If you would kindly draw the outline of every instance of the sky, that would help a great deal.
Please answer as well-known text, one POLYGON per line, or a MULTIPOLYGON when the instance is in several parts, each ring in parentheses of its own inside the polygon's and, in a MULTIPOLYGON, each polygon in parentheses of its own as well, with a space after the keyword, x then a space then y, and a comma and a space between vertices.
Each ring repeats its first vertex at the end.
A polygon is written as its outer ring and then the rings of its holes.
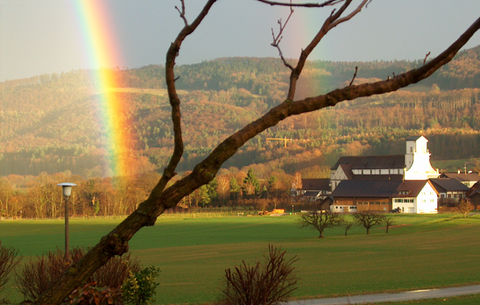
MULTIPOLYGON (((66 72, 79 69, 114 68, 136 68, 152 64, 164 64, 167 49, 184 24, 174 6, 181 6, 178 0, 0 0, 0 81, 31 77, 36 75, 66 72), (110 49, 114 50, 108 64, 89 60, 88 43, 82 28, 86 21, 78 9, 82 1, 101 1, 105 6, 107 15, 97 27, 109 29, 110 49)), ((394 60, 410 60, 423 59, 428 52, 437 56, 480 16, 480 0, 372 0, 368 7, 350 21, 340 25, 328 34, 309 59, 316 60, 351 61, 394 60)), ((272 28, 278 32, 278 19, 285 20, 289 13, 289 8, 269 6, 253 0, 219 0, 196 32, 186 40, 177 59, 177 64, 191 64, 223 57, 278 57, 278 51, 270 46, 272 39, 272 28)), ((285 56, 289 58, 296 58, 331 12, 332 7, 317 9, 296 8, 283 36, 281 46, 285 56)), ((185 0, 188 22, 192 21, 206 0, 185 0)), ((480 33, 476 33, 465 48, 470 48, 480 44, 480 33)))

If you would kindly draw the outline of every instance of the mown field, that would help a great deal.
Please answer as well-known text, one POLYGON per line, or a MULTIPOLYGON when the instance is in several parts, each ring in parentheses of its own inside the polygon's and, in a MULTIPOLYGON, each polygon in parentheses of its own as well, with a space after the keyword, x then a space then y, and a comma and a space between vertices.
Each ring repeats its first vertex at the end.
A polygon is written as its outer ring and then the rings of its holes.
MULTIPOLYGON (((145 266, 154 265, 161 269, 161 273, 157 279, 160 284, 157 294, 157 304, 197 304, 215 300, 219 292, 218 288, 225 270, 240 264, 242 260, 253 263, 262 259, 270 243, 287 251, 287 257, 297 256, 296 271, 300 281, 294 297, 299 299, 343 295, 406 290, 480 283, 480 215, 463 219, 453 214, 436 215, 394 215, 396 224, 386 234, 384 228, 375 228, 368 237, 363 228, 357 227, 350 229, 346 238, 343 227, 327 230, 324 239, 319 239, 316 231, 299 227, 296 216, 274 217, 228 217, 206 218, 191 215, 161 216, 154 227, 145 228, 136 235, 130 243, 133 255, 139 257, 145 266)), ((64 246, 64 227, 62 219, 45 221, 0 221, 0 239, 4 246, 17 248, 25 261, 49 250, 64 246)), ((73 220, 71 222, 71 245, 89 246, 94 244, 120 220, 73 220)), ((20 298, 10 287, 0 297, 20 298)))

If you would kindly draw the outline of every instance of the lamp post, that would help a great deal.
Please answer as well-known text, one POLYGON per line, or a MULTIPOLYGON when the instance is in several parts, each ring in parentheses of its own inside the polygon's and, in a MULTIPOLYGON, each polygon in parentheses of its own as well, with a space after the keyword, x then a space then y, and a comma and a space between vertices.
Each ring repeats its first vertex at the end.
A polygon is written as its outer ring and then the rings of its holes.
POLYGON ((67 182, 63 183, 57 184, 58 186, 62 186, 64 201, 65 199, 65 261, 69 261, 69 219, 68 202, 69 198, 71 195, 73 186, 77 186, 75 185, 77 184, 67 182))
POLYGON ((296 214, 294 212, 294 205, 292 203, 292 215, 296 214))

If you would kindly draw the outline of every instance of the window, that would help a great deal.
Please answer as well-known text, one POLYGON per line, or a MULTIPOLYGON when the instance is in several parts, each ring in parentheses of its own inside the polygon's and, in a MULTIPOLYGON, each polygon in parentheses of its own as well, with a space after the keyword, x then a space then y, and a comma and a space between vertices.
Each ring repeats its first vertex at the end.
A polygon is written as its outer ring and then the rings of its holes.
POLYGON ((380 174, 380 171, 377 169, 373 169, 372 172, 372 174, 376 175, 380 174))
POLYGON ((371 174, 371 170, 369 169, 364 169, 363 172, 364 175, 370 175, 371 174))

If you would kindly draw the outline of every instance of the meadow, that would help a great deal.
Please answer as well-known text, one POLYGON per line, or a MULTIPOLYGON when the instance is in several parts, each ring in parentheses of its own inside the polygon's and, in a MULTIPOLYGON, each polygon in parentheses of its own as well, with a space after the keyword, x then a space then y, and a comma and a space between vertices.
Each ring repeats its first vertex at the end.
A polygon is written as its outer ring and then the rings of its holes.
MULTIPOLYGON (((158 280, 157 304, 196 304, 214 301, 219 294, 219 288, 225 269, 239 265, 244 260, 250 264, 262 260, 270 244, 285 250, 288 258, 297 256, 296 271, 299 281, 294 297, 300 299, 380 292, 387 292, 480 283, 480 238, 480 214, 464 219, 454 214, 426 215, 393 215, 396 224, 385 234, 385 228, 375 227, 368 236, 362 227, 353 227, 345 237, 342 227, 326 230, 324 239, 318 239, 318 231, 298 227, 298 216, 273 217, 269 216, 239 217, 204 217, 186 214, 182 215, 161 215, 155 226, 142 229, 130 242, 131 253, 140 259, 145 266, 155 265, 161 269, 158 280)), ((4 246, 17 248, 25 262, 44 252, 64 246, 64 226, 62 220, 0 221, 0 239, 4 246)), ((94 244, 120 220, 99 219, 93 220, 72 219, 70 230, 70 246, 88 246, 94 244)), ((20 298, 11 287, 3 292, 0 297, 20 298)))

